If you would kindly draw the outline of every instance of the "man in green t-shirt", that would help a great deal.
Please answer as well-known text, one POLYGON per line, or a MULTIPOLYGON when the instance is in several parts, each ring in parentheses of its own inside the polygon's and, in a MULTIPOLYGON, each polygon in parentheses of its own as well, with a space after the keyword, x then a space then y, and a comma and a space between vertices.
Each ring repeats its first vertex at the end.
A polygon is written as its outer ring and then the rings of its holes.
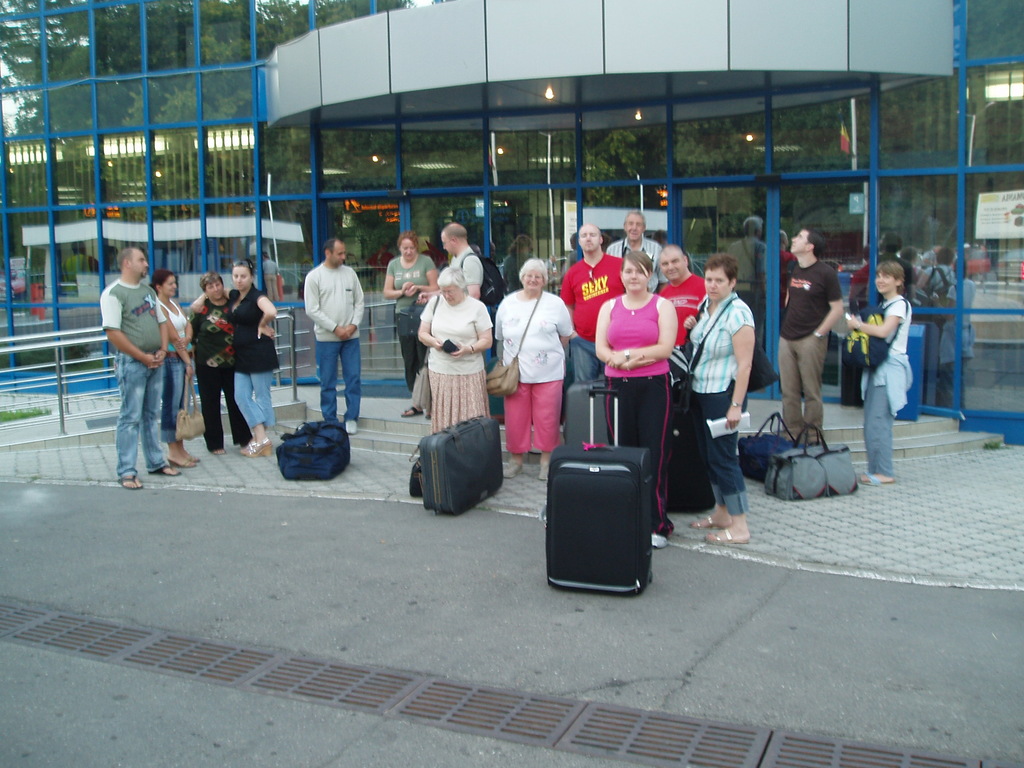
POLYGON ((152 287, 143 282, 148 273, 148 259, 140 247, 130 246, 119 252, 120 278, 105 289, 100 298, 102 324, 111 345, 116 349, 115 360, 117 379, 122 401, 116 429, 117 473, 122 487, 131 490, 142 489, 136 468, 140 433, 147 470, 150 474, 179 475, 179 471, 168 465, 160 445, 159 421, 163 383, 163 366, 169 343, 167 324, 152 287))

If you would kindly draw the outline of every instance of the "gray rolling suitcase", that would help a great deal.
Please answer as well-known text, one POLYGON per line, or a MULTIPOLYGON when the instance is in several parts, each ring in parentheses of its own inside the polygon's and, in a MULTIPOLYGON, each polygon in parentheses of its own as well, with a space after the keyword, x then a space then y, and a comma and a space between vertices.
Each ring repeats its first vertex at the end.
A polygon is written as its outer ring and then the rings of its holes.
POLYGON ((422 438, 419 444, 422 479, 423 504, 426 509, 455 515, 461 514, 498 491, 503 483, 503 473, 499 424, 493 419, 481 417, 459 423, 437 433, 422 438))
MULTIPOLYGON (((559 588, 601 591, 633 596, 642 592, 651 579, 651 538, 654 503, 654 481, 649 449, 636 447, 605 446, 586 449, 581 445, 562 445, 552 453, 547 491, 546 524, 546 555, 548 584, 559 588)), ((617 400, 611 391, 596 386, 593 399, 611 396, 614 404, 616 431, 618 426, 617 400)))
POLYGON ((605 394, 598 394, 592 397, 591 392, 596 387, 603 391, 603 382, 599 381, 575 382, 569 386, 565 395, 565 419, 563 427, 564 442, 566 446, 579 447, 588 440, 592 443, 611 444, 612 440, 604 418, 599 419, 596 424, 589 422, 594 409, 603 414, 605 410, 605 394), (591 426, 588 432, 588 422, 591 426))

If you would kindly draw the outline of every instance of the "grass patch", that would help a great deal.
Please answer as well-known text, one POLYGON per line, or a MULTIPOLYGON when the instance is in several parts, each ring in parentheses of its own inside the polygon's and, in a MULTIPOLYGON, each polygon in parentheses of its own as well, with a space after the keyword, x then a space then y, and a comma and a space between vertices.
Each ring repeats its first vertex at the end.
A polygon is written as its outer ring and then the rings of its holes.
POLYGON ((998 450, 1004 447, 1004 444, 1002 440, 995 439, 986 442, 982 447, 986 450, 998 450))
POLYGON ((0 411, 0 423, 4 423, 41 416, 50 415, 51 410, 43 408, 29 408, 10 411, 0 411))

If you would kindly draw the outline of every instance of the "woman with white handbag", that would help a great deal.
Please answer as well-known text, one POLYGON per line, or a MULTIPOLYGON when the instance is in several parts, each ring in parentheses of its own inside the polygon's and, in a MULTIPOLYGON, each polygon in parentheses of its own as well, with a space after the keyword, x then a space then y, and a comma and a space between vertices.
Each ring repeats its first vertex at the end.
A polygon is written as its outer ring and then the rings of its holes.
MULTIPOLYGON (((511 456, 504 474, 506 478, 515 477, 522 471, 524 456, 532 446, 541 452, 539 480, 546 482, 551 453, 560 441, 560 418, 565 367, 565 348, 572 333, 572 321, 564 302, 557 296, 546 291, 548 272, 546 262, 533 257, 524 263, 518 275, 523 288, 505 297, 496 313, 495 336, 503 342, 501 366, 518 372, 515 388, 505 394, 506 449, 511 456)), ((494 379, 493 373, 488 378, 489 386, 494 379)))

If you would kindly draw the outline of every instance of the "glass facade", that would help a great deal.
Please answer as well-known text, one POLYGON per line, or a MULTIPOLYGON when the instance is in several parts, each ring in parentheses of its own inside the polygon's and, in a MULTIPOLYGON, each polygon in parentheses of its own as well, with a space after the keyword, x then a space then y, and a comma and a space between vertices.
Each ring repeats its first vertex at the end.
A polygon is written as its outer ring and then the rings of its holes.
MULTIPOLYGON (((746 249, 762 254, 763 268, 750 286, 765 348, 773 353, 781 308, 783 235, 809 224, 825 231, 848 298, 890 244, 905 249, 920 279, 946 249, 953 254, 956 278, 948 299, 924 304, 914 314, 925 330, 925 409, 983 425, 985 418, 1018 425, 997 430, 1024 441, 1024 207, 1024 23, 1012 0, 968 0, 954 5, 956 70, 951 77, 884 81, 869 76, 836 84, 778 87, 766 76, 763 87, 653 103, 465 114, 275 128, 261 121, 261 66, 274 47, 318 27, 431 0, 139 0, 92 2, 10 0, 0 5, 0 106, 3 142, 0 223, 4 256, 0 300, 6 334, 97 325, 99 292, 116 276, 115 254, 127 243, 144 243, 155 266, 177 270, 183 298, 192 298, 203 270, 224 269, 237 257, 261 255, 279 264, 285 303, 300 301, 302 276, 321 259, 319 243, 333 235, 343 236, 369 291, 376 291, 399 230, 415 228, 423 249, 441 260, 439 229, 455 219, 512 275, 528 254, 551 260, 554 281, 575 256, 570 237, 582 220, 597 222, 616 239, 626 211, 643 208, 650 229, 686 246, 698 267, 713 252, 746 249)), ((839 397, 838 369, 826 373, 827 394, 839 397)))

